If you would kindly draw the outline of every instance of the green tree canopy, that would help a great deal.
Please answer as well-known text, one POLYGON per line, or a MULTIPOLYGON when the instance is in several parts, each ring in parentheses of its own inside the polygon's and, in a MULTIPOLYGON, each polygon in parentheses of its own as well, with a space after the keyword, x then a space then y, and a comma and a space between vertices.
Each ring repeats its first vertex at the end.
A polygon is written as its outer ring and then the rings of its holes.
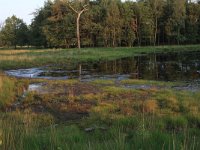
POLYGON ((24 45, 28 44, 28 28, 26 24, 24 23, 22 19, 20 19, 13 15, 12 17, 8 17, 5 22, 5 25, 2 27, 1 32, 1 39, 3 44, 9 47, 12 46, 14 46, 16 50, 16 46, 19 45, 24 45))
POLYGON ((42 8, 35 11, 31 25, 27 27, 23 20, 19 19, 15 16, 8 18, 5 22, 0 32, 0 45, 6 46, 27 45, 42 47, 77 47, 96 47, 101 46, 110 47, 123 46, 146 45, 175 44, 185 44, 183 43, 192 44, 199 43, 200 39, 200 3, 198 2, 186 0, 139 0, 135 1, 129 0, 124 1, 118 0, 47 0, 42 8))

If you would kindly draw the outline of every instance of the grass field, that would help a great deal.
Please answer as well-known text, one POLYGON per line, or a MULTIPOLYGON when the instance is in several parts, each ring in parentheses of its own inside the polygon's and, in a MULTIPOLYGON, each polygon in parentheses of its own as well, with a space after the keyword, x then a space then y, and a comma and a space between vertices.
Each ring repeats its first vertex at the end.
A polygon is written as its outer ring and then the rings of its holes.
MULTIPOLYGON (((0 149, 7 150, 92 150, 108 150, 112 149, 117 150, 133 149, 152 150, 180 150, 200 150, 200 92, 196 91, 174 90, 174 86, 180 86, 184 83, 151 81, 143 80, 136 80, 130 79, 126 80, 122 80, 116 83, 115 80, 97 80, 85 82, 81 82, 78 80, 57 80, 35 79, 19 79, 7 76, 3 73, 0 74, 0 149), (29 84, 37 84, 42 83, 42 90, 38 91, 27 91, 29 84), (135 88, 126 88, 132 85, 144 85, 150 87, 146 89, 135 88)), ((66 65, 68 63, 90 62, 101 60, 108 60, 151 52, 195 51, 199 51, 199 46, 190 46, 155 47, 133 48, 116 48, 83 49, 79 50, 75 49, 61 50, 0 50, 0 70, 33 67, 54 64, 66 65)))
POLYGON ((189 46, 169 46, 149 47, 145 47, 123 48, 84 48, 80 50, 76 49, 60 49, 32 50, 34 49, 28 50, 0 50, 0 70, 3 70, 19 68, 24 68, 40 66, 57 64, 61 65, 65 65, 70 63, 71 65, 83 62, 91 62, 103 60, 111 60, 119 58, 128 57, 141 54, 156 52, 173 52, 178 51, 176 52, 187 51, 198 51, 200 50, 200 46, 198 45, 191 45, 189 46))

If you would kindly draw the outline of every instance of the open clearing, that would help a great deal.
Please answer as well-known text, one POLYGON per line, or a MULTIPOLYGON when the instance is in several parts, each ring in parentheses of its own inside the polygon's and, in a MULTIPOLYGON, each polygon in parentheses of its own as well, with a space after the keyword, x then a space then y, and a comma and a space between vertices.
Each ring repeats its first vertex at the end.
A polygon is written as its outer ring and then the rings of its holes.
POLYGON ((199 71, 200 70, 199 59, 198 46, 181 47, 136 48, 114 49, 103 49, 63 50, 21 50, 15 51, 1 50, 0 53, 1 62, 0 66, 2 70, 0 77, 0 106, 1 110, 0 121, 0 146, 4 149, 77 149, 189 149, 200 149, 200 112, 199 71), (185 55, 188 51, 192 51, 194 55, 185 55), (132 59, 126 59, 127 56, 133 56, 132 59), (170 60, 166 55, 170 55, 170 60), (187 50, 180 51, 182 48, 187 50))

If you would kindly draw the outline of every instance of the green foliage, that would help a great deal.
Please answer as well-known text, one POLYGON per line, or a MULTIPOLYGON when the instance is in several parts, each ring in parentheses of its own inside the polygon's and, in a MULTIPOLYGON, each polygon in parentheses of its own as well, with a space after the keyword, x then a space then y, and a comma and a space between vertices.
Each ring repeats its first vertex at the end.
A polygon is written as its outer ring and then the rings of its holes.
POLYGON ((23 46, 21 45, 27 45, 29 42, 28 32, 29 32, 27 25, 20 19, 15 16, 11 16, 13 17, 8 17, 5 22, 5 25, 2 27, 1 32, 1 39, 4 46, 9 46, 7 47, 14 46, 16 48, 17 45, 23 46))
POLYGON ((84 47, 109 47, 143 45, 175 44, 197 44, 200 40, 200 18, 199 14, 200 10, 199 4, 194 2, 190 2, 183 0, 148 0, 128 1, 110 0, 82 1, 74 0, 69 3, 66 1, 57 0, 53 1, 47 1, 42 8, 38 9, 34 14, 34 18, 30 26, 28 27, 24 24, 22 20, 15 17, 8 18, 3 25, 0 25, 0 46, 24 46, 28 45, 40 47, 63 47, 67 48, 72 47, 76 47, 77 43, 76 34, 76 25, 77 13, 74 13, 72 7, 78 10, 82 10, 83 6, 87 6, 87 10, 81 15, 80 22, 81 45, 84 47), (18 25, 17 33, 11 24, 18 25))
POLYGON ((136 33, 137 25, 135 14, 134 14, 133 3, 129 2, 124 3, 121 7, 121 13, 123 18, 122 22, 122 26, 123 30, 120 32, 122 32, 121 35, 122 46, 128 46, 130 47, 134 45, 134 41, 136 40, 136 35, 137 37, 136 33))
POLYGON ((51 15, 47 17, 45 23, 42 27, 42 30, 48 42, 48 44, 51 48, 51 46, 58 47, 65 47, 67 48, 71 45, 69 44, 74 42, 75 29, 74 22, 75 24, 75 19, 72 12, 66 6, 64 2, 62 1, 57 0, 54 5, 51 6, 49 11, 51 15))
POLYGON ((31 45, 39 47, 45 47, 49 46, 47 44, 47 38, 43 31, 43 27, 46 23, 47 25, 47 20, 50 15, 51 17, 51 9, 52 3, 51 1, 47 1, 46 3, 45 1, 44 7, 40 9, 36 10, 36 12, 34 14, 35 16, 30 26, 30 34, 31 38, 30 41, 31 45))

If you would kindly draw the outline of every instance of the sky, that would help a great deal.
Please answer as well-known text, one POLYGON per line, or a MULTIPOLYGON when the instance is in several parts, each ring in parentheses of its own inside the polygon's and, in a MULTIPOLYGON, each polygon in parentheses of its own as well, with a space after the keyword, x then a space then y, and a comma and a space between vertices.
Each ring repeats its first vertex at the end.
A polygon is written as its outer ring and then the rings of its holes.
POLYGON ((22 19, 28 24, 30 24, 34 16, 31 14, 37 9, 41 8, 46 0, 0 0, 0 23, 4 22, 7 17, 12 17, 10 16, 15 15, 19 18, 22 19))
POLYGON ((12 15, 16 15, 18 18, 22 19, 28 24, 30 24, 33 17, 32 13, 36 11, 35 10, 43 6, 46 0, 0 0, 0 22, 4 22, 6 18, 12 16, 12 15))

